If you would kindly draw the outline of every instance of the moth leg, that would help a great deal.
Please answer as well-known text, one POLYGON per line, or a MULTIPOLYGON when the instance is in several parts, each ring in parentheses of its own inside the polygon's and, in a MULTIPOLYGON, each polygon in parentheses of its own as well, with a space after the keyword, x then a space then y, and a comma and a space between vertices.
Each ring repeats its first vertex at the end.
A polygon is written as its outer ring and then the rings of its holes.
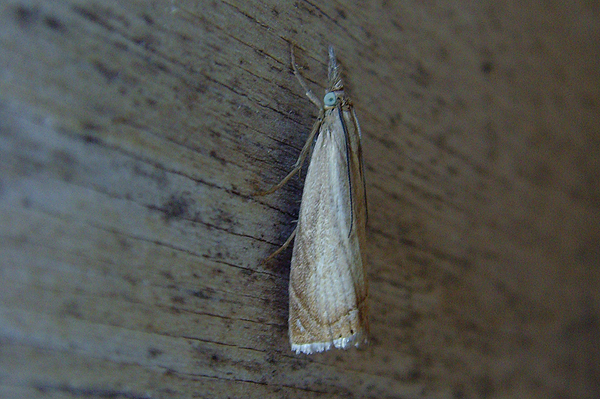
POLYGON ((294 74, 298 80, 300 84, 305 91, 306 95, 310 100, 312 102, 317 106, 319 110, 323 109, 323 106, 318 98, 314 94, 308 86, 304 79, 301 75, 295 61, 294 48, 292 44, 291 49, 291 62, 294 74))
POLYGON ((292 64, 294 74, 305 91, 308 98, 319 108, 320 112, 319 117, 313 126, 312 130, 293 168, 287 176, 279 183, 266 191, 253 193, 252 196, 262 196, 270 194, 278 190, 284 185, 297 173, 302 169, 302 165, 308 154, 314 140, 315 136, 318 132, 324 115, 323 106, 320 101, 309 88, 299 71, 295 61, 294 46, 290 45, 291 64, 292 64))
POLYGON ((297 231, 297 227, 296 227, 284 244, 278 249, 264 260, 263 261, 262 263, 265 264, 278 255, 290 245, 293 240, 295 236, 297 231))
POLYGON ((278 190, 284 185, 297 173, 302 169, 303 163, 307 156, 312 146, 315 136, 318 132, 322 121, 322 117, 319 117, 313 126, 312 130, 293 168, 285 178, 281 180, 281 182, 269 189, 265 191, 252 194, 255 196, 262 196, 270 194, 278 190))

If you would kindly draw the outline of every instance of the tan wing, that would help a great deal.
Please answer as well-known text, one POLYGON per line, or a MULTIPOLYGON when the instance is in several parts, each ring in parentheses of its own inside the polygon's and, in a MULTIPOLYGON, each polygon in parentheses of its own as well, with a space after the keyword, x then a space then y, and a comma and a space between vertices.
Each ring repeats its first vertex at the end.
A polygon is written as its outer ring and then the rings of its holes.
POLYGON ((360 148, 360 129, 350 106, 346 106, 342 112, 338 107, 326 111, 313 151, 305 182, 291 265, 289 292, 290 303, 289 332, 292 349, 298 352, 311 353, 327 350, 332 347, 345 348, 353 344, 357 345, 365 339, 368 333, 367 310, 366 306, 367 288, 364 276, 361 246, 364 246, 366 215, 360 148), (344 115, 345 129, 342 125, 340 115, 344 115))

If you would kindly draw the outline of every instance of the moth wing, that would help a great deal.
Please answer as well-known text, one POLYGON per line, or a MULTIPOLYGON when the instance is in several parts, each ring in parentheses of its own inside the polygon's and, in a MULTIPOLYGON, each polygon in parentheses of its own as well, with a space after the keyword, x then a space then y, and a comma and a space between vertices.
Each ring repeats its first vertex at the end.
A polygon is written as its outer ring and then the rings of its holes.
POLYGON ((338 110, 334 109, 325 116, 319 135, 315 143, 305 182, 291 265, 289 292, 290 298, 289 332, 292 349, 298 352, 310 353, 328 350, 332 346, 343 348, 360 343, 368 333, 366 301, 367 291, 364 276, 361 244, 364 240, 365 216, 365 203, 362 170, 359 149, 360 141, 358 124, 348 123, 353 117, 350 112, 344 112, 347 137, 344 133, 338 110))

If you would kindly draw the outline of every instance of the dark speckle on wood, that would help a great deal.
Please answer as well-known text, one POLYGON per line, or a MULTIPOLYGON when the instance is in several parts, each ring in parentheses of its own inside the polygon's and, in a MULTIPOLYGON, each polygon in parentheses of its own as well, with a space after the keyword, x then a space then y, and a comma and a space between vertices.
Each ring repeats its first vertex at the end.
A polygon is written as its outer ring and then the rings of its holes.
POLYGON ((150 15, 146 14, 142 14, 142 19, 149 25, 154 25, 154 20, 150 15))
POLYGON ((213 296, 215 292, 214 289, 210 288, 207 287, 207 288, 202 289, 194 292, 193 295, 194 296, 201 299, 209 299, 213 296))
POLYGON ((148 351, 148 357, 151 358, 155 358, 163 354, 163 351, 159 349, 155 348, 149 348, 148 351))
POLYGON ((161 209, 164 213, 165 219, 167 220, 179 218, 185 216, 188 212, 190 204, 190 200, 186 196, 182 195, 173 195, 162 205, 161 209))
POLYGON ((30 7, 22 5, 18 5, 14 10, 15 19, 21 28, 27 27, 38 20, 40 13, 38 7, 30 7))
POLYGON ((416 72, 412 73, 410 76, 418 85, 424 87, 422 88, 426 88, 429 84, 431 79, 431 74, 419 61, 416 68, 416 72))
POLYGON ((181 296, 175 296, 171 297, 171 303, 182 305, 186 303, 185 298, 181 296))
POLYGON ((49 28, 57 32, 61 33, 65 33, 67 32, 67 28, 65 26, 60 20, 55 17, 51 16, 45 16, 43 20, 45 25, 49 28))
POLYGON ((210 155, 213 158, 217 160, 224 166, 227 164, 227 160, 221 157, 219 157, 216 151, 217 150, 211 150, 210 155))
POLYGON ((111 83, 119 76, 119 72, 117 69, 111 68, 104 64, 103 62, 97 60, 93 62, 92 63, 98 72, 106 79, 107 83, 111 83))
POLYGON ((489 61, 486 61, 481 64, 481 70, 484 74, 488 75, 489 74, 493 71, 493 63, 489 61))
POLYGON ((79 15, 93 23, 103 27, 110 32, 116 29, 107 22, 107 16, 102 14, 95 10, 93 10, 91 6, 86 7, 77 5, 71 7, 75 13, 79 15))

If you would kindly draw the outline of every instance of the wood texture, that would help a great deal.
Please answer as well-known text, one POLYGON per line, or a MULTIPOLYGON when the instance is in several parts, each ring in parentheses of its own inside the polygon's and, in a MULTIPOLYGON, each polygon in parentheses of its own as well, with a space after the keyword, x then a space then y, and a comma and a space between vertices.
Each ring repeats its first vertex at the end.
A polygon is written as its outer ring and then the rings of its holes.
POLYGON ((595 2, 459 2, 161 1, 5 0, 0 5, 0 294, 0 397, 255 398, 426 398, 595 398, 599 396, 600 170, 599 13, 595 2), (287 335, 289 251, 272 264, 260 264, 292 232, 299 205, 301 180, 296 179, 271 197, 253 198, 246 194, 277 182, 291 169, 316 116, 289 69, 289 40, 298 44, 297 60, 314 91, 322 91, 329 43, 335 46, 362 126, 369 210, 366 257, 371 301, 371 344, 364 349, 297 357, 290 351, 287 335))

